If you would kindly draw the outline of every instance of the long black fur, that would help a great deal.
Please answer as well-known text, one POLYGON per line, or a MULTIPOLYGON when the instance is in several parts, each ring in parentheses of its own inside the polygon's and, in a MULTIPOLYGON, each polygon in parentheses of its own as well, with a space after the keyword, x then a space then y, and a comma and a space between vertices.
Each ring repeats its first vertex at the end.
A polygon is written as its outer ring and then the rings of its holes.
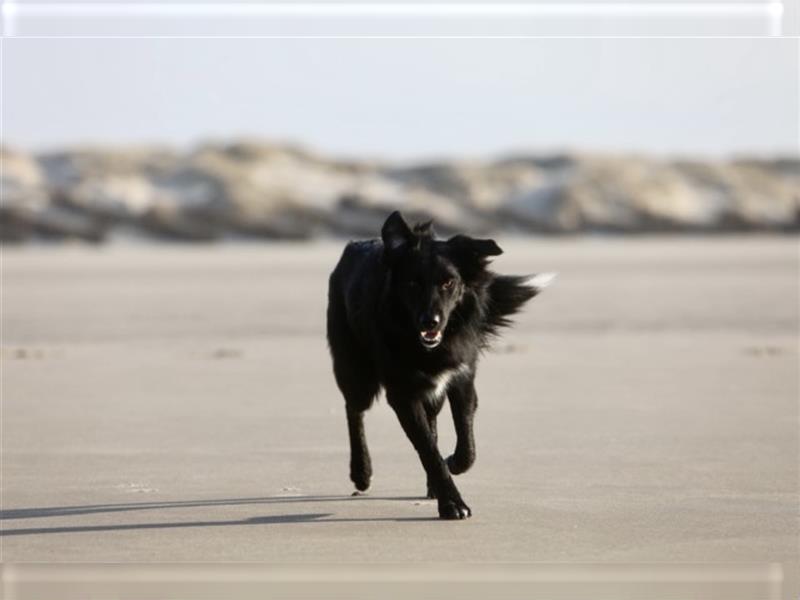
POLYGON ((487 269, 489 258, 503 252, 493 240, 478 240, 460 234, 446 241, 436 240, 430 222, 410 229, 397 211, 388 217, 379 240, 349 242, 330 277, 327 334, 336 381, 345 399, 351 451, 350 477, 359 492, 368 489, 372 472, 362 419, 381 388, 418 454, 428 477, 428 497, 437 498, 439 516, 448 519, 461 519, 472 515, 450 476, 467 471, 475 460, 473 421, 477 403, 474 381, 479 354, 525 304, 540 290, 526 283, 526 277, 497 275, 487 269), (437 447, 436 418, 446 398, 450 401, 457 437, 454 454, 443 460, 437 447))

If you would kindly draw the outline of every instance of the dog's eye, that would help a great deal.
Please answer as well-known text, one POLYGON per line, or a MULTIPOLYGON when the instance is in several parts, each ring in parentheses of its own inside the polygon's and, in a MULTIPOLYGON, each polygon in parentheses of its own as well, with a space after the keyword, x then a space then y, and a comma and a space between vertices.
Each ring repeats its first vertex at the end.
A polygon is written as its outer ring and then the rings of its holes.
POLYGON ((446 290, 451 290, 454 288, 455 284, 455 279, 451 278, 443 282, 441 287, 446 290))

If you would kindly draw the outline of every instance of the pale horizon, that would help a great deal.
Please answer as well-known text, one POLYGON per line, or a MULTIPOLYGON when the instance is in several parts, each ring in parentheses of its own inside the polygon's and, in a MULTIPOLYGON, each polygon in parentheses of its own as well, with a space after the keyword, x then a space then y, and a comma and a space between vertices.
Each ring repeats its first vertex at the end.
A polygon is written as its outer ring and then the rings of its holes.
POLYGON ((20 38, 3 41, 3 144, 9 148, 36 152, 65 150, 89 144, 96 146, 163 145, 182 149, 207 141, 229 142, 247 138, 300 146, 325 156, 393 161, 495 158, 513 154, 591 153, 722 159, 741 157, 778 158, 798 155, 798 39, 678 39, 376 40, 57 40, 20 38))

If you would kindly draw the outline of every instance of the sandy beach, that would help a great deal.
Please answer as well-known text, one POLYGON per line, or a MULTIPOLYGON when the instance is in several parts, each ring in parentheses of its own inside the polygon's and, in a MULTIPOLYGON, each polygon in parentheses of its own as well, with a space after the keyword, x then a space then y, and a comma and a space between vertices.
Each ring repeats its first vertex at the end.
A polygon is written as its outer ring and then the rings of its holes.
MULTIPOLYGON (((475 517, 457 524, 437 521, 435 502, 423 499, 424 475, 392 412, 382 400, 368 414, 366 424, 375 472, 370 496, 351 499, 343 402, 334 384, 324 337, 325 282, 342 246, 340 242, 203 246, 11 247, 3 248, 2 548, 4 561, 264 561, 284 563, 563 562, 798 563, 798 257, 795 237, 500 239, 507 253, 494 263, 501 272, 559 271, 558 281, 533 303, 482 364, 478 375, 477 464, 457 482, 475 517)), ((455 441, 447 408, 440 417, 440 446, 448 454, 455 441)))

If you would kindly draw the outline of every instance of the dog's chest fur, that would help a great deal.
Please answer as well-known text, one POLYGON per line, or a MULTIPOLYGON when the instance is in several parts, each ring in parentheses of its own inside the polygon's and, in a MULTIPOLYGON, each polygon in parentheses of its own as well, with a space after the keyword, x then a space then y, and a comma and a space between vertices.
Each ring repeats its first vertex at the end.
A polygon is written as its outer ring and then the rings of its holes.
POLYGON ((469 364, 461 363, 456 367, 444 370, 434 375, 425 375, 427 393, 426 398, 431 402, 435 402, 439 400, 446 391, 449 385, 454 379, 467 374, 470 370, 469 364))

